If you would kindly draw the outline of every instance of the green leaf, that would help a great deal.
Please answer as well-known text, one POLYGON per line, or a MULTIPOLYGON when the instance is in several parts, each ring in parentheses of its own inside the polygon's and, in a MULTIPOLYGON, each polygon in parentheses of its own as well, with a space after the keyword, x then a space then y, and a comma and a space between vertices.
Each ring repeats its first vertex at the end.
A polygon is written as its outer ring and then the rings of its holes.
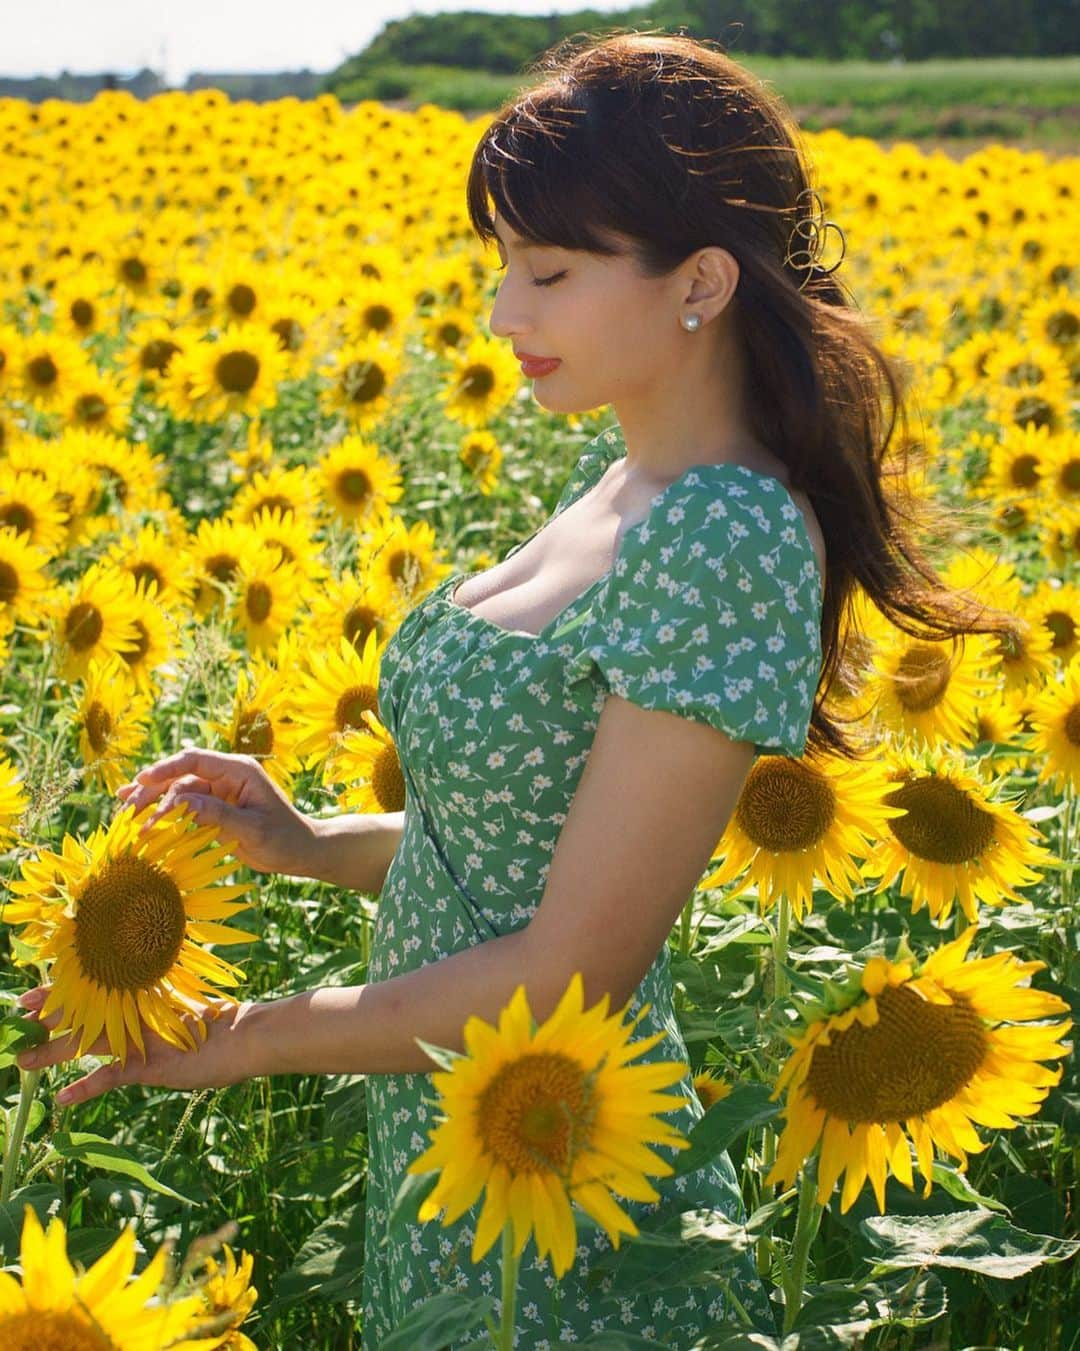
POLYGON ((997 1200, 979 1193, 973 1188, 965 1175, 946 1163, 935 1161, 932 1166, 932 1182, 941 1187, 951 1196, 967 1205, 981 1206, 985 1209, 1010 1215, 1009 1207, 997 1200))
POLYGON ((364 1204, 357 1202, 330 1217, 311 1232, 297 1253, 292 1266, 275 1281, 274 1298, 267 1308, 267 1313, 302 1299, 315 1298, 324 1303, 336 1303, 358 1298, 361 1294, 364 1257, 364 1204))
POLYGON ((49 1036, 48 1030, 40 1021, 17 1014, 9 1014, 0 1019, 0 1068, 5 1068, 14 1064, 18 1054, 47 1040, 49 1036))
POLYGON ((49 1217, 59 1212, 61 1204, 60 1193, 54 1185, 47 1183, 35 1183, 16 1190, 9 1201, 0 1206, 0 1252, 6 1265, 18 1261, 26 1206, 31 1205, 43 1227, 47 1226, 49 1217))
MULTIPOLYGON (((719 1209, 703 1208, 669 1214, 651 1229, 641 1229, 637 1235, 622 1238, 619 1250, 593 1262, 589 1278, 598 1284, 604 1275, 614 1276, 613 1293, 653 1293, 702 1282, 723 1284, 720 1273, 740 1271, 740 1257, 753 1245, 745 1226, 729 1220, 719 1209)), ((586 1216, 581 1222, 582 1228, 595 1227, 595 1221, 586 1216)))
POLYGON ((1027 1232, 985 1209, 935 1216, 870 1216, 859 1227, 876 1259, 874 1274, 911 1267, 942 1267, 976 1271, 993 1278, 1010 1279, 1023 1276, 1042 1265, 1064 1261, 1080 1250, 1080 1243, 1027 1232))
POLYGON ((429 1043, 419 1037, 412 1038, 432 1059, 440 1068, 446 1071, 451 1071, 454 1067, 455 1061, 462 1057, 451 1051, 429 1043))
POLYGON ((60 1157, 70 1160, 80 1162, 107 1172, 128 1176, 148 1189, 189 1204, 195 1204, 192 1200, 153 1178, 145 1166, 132 1157, 120 1146, 98 1135, 81 1132, 56 1132, 51 1139, 52 1147, 60 1157))
POLYGON ((780 1111, 779 1103, 769 1102, 769 1087, 763 1084, 749 1082, 735 1085, 730 1094, 714 1104, 688 1134, 692 1147, 680 1152, 674 1164, 675 1175, 690 1173, 704 1166, 747 1131, 774 1118, 780 1111))
POLYGON ((456 1292, 445 1292, 435 1296, 411 1311, 394 1330, 380 1342, 380 1351, 436 1351, 453 1344, 455 1339, 479 1326, 494 1308, 494 1300, 489 1296, 470 1298, 456 1292))

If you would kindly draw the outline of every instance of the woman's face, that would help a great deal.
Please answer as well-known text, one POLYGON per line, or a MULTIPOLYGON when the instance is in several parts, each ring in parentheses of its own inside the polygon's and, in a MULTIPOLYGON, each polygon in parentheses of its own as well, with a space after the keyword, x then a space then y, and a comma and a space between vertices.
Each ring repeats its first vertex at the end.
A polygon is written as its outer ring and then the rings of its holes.
MULTIPOLYGON (((679 315, 685 282, 676 276, 649 279, 640 275, 628 251, 614 256, 526 243, 500 218, 495 221, 500 261, 506 268, 490 314, 491 334, 510 339, 515 353, 561 360, 553 372, 533 377, 536 401, 550 411, 570 413, 664 397, 681 359, 679 315)), ((629 241, 615 240, 626 250, 629 241)))

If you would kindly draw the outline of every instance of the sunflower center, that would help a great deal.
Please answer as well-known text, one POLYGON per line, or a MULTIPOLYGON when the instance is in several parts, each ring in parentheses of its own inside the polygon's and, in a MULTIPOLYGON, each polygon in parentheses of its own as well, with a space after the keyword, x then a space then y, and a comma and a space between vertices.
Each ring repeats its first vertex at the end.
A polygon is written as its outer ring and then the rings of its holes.
POLYGON ((404 810, 405 804, 405 785, 399 758, 394 748, 388 746, 378 755, 373 768, 371 781, 374 794, 381 808, 389 813, 404 810))
POLYGON ((98 701, 94 700, 90 705, 85 716, 84 725, 88 739, 95 753, 100 755, 107 749, 113 726, 113 721, 107 709, 98 701))
POLYGON ((344 731, 349 728, 361 728, 365 726, 362 715, 365 710, 374 710, 376 706, 376 693, 371 685, 349 688, 339 698, 335 706, 335 724, 338 731, 344 731))
POLYGON ((256 355, 244 350, 236 350, 225 354, 215 363, 215 377, 221 389, 231 394, 246 394, 253 388, 259 376, 260 364, 256 355))
POLYGON ((247 590, 246 607, 249 618, 256 623, 262 623, 266 621, 270 614, 272 606, 272 592, 265 582, 254 581, 247 590))
POLYGON ((33 516, 26 506, 17 502, 9 502, 0 507, 0 525, 13 529, 18 533, 30 534, 33 524, 33 516))
POLYGON ((950 662, 946 653, 941 649, 924 644, 917 644, 908 648, 899 661, 895 686, 896 696, 904 707, 912 712, 928 711, 939 703, 948 686, 951 674, 950 662))
POLYGON ((393 321, 393 312, 384 304, 374 304, 366 308, 364 312, 364 322, 367 329, 382 332, 389 328, 393 321))
POLYGON ((283 318, 272 323, 270 327, 279 339, 279 350, 295 352, 299 350, 302 345, 304 334, 302 326, 295 319, 283 318))
POLYGON ((246 284, 240 283, 233 286, 226 297, 226 303, 235 314, 245 317, 249 316, 255 309, 257 298, 253 288, 246 284))
POLYGON ((234 746, 235 752, 260 757, 272 755, 274 748, 273 724, 263 709, 248 711, 240 718, 234 746))
POLYGON ((1038 484, 1039 476, 1037 467, 1038 461, 1036 456, 1030 454, 1018 455, 1012 462, 1011 469, 1011 477, 1014 485, 1021 488, 1033 488, 1038 484))
POLYGON ((463 394, 470 398, 481 399, 490 394, 495 384, 494 374, 487 365, 473 365, 466 368, 461 377, 461 386, 463 394))
POLYGON ((85 424, 90 424, 102 421, 106 417, 108 409, 104 400, 98 394, 88 394, 79 397, 76 402, 75 415, 77 420, 85 424))
POLYGON ((225 583, 230 582, 235 575, 238 565, 238 561, 233 555, 214 555, 206 559, 205 565, 205 571, 216 580, 225 583))
POLYGON ((1070 744, 1080 747, 1080 704, 1074 704, 1069 710, 1064 721, 1064 733, 1070 744))
POLYGON ((41 388, 51 387, 58 379, 59 371, 51 356, 45 355, 33 359, 28 363, 27 373, 32 383, 41 388))
MULTIPOLYGON (((342 626, 343 633, 355 650, 361 651, 368 635, 376 627, 377 617, 373 609, 368 606, 357 605, 351 608, 346 616, 342 626)), ((3 571, 0 569, 0 586, 2 586, 3 571)), ((3 594, 0 589, 0 600, 3 594)))
POLYGON ((460 324, 452 321, 447 321, 440 326, 438 332, 441 342, 446 346, 457 348, 464 338, 464 332, 460 324))
POLYGON ((1075 314, 1067 310, 1055 311, 1047 320, 1045 324, 1045 331, 1052 342, 1063 345, 1075 338, 1080 330, 1080 318, 1075 314))
POLYGON ((367 500, 371 492, 371 483, 368 477, 362 470, 356 469, 344 471, 338 478, 338 489, 340 493, 347 501, 357 503, 367 500))
POLYGON ((822 839, 835 818, 836 795, 827 778, 805 764, 779 756, 770 756, 758 761, 753 767, 740 795, 735 814, 738 825, 755 845, 776 853, 797 851, 812 847, 822 839))
POLYGON ((121 657, 131 668, 144 661, 150 648, 150 637, 141 621, 135 619, 136 636, 137 646, 133 649, 120 653, 121 657))
POLYGON ((77 651, 84 651, 94 646, 100 638, 103 631, 103 620, 97 607, 87 602, 79 602, 72 606, 65 619, 65 637, 70 646, 77 651))
POLYGON ((1061 483, 1070 494, 1080 492, 1080 458, 1073 458, 1067 462, 1060 472, 1061 483))
POLYGON ((353 362, 346 365, 341 374, 341 387, 349 401, 355 403, 364 403, 372 401, 381 394, 386 383, 385 375, 381 368, 373 361, 353 362))
POLYGON ((147 278, 147 267, 139 257, 132 257, 123 260, 120 269, 121 275, 125 281, 138 285, 144 283, 147 278))
POLYGON ((164 582, 161 574, 151 563, 143 562, 135 565, 129 570, 138 587, 141 583, 148 591, 150 583, 154 583, 159 591, 164 590, 164 582))
POLYGON ((81 328, 88 328, 94 321, 94 310, 91 303, 83 299, 77 299, 70 305, 69 316, 76 325, 81 328))
POLYGON ((137 857, 123 856, 110 859, 101 873, 91 879, 79 897, 75 918, 75 950, 86 976, 109 990, 147 990, 169 971, 177 959, 185 937, 186 915, 182 894, 169 874, 137 857))
POLYGON ((113 1342, 106 1336, 84 1322, 71 1312, 45 1311, 35 1309, 0 1317, 0 1342, 7 1351, 113 1351, 113 1342))
POLYGON ((1064 611, 1051 611, 1045 615, 1045 623, 1052 635, 1052 650, 1058 652, 1071 647, 1077 635, 1077 624, 1072 615, 1064 611))
POLYGON ((522 1055, 499 1072, 481 1095, 477 1110, 478 1128, 486 1149, 513 1174, 552 1170, 565 1177, 591 1125, 590 1097, 583 1066, 561 1053, 542 1052, 522 1055))
POLYGON ((18 571, 10 564, 5 561, 0 561, 0 605, 9 605, 13 603, 20 590, 20 579, 18 571))
POLYGON ((143 346, 140 355, 140 365, 143 370, 151 370, 159 374, 164 374, 172 358, 180 349, 178 345, 166 339, 152 339, 143 346))
POLYGON ((1018 400, 1013 411, 1013 421, 1016 426, 1022 427, 1031 422, 1036 428, 1045 426, 1052 431, 1056 430, 1057 416, 1046 400, 1030 394, 1018 400))
POLYGON ((910 853, 927 861, 944 864, 961 864, 978 859, 993 842, 995 835, 993 815, 982 808, 964 791, 941 777, 931 775, 915 779, 888 793, 885 800, 888 804, 907 809, 907 815, 889 819, 887 824, 894 835, 910 853))
POLYGON ((816 1046, 805 1084, 819 1106, 836 1119, 848 1122, 895 1122, 921 1116, 946 1103, 969 1082, 982 1064, 989 1046, 981 1019, 964 998, 953 994, 953 1005, 931 1003, 909 986, 889 986, 877 998, 878 1022, 869 1028, 856 1021, 843 1031, 831 1032, 829 1044, 816 1046))

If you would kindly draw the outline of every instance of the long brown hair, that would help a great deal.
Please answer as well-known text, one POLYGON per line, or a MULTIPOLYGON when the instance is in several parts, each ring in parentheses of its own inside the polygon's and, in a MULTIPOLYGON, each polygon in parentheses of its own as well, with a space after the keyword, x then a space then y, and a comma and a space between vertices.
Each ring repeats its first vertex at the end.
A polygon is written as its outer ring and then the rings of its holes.
MULTIPOLYGON (((977 631, 1015 636, 1016 619, 946 588, 915 539, 935 513, 908 488, 909 425, 906 372, 884 353, 837 277, 805 246, 816 237, 809 162, 786 106, 717 45, 676 34, 618 33, 605 37, 569 38, 528 68, 541 81, 501 107, 478 141, 468 176, 467 201, 472 228, 485 245, 494 241, 494 210, 529 242, 612 255, 605 230, 629 237, 640 273, 652 279, 668 275, 692 253, 711 244, 726 248, 739 263, 739 280, 731 304, 747 372, 746 404, 752 434, 787 464, 794 489, 807 492, 826 538, 827 567, 822 619, 822 671, 809 733, 811 746, 849 756, 859 753, 821 704, 835 678, 847 690, 859 684, 852 603, 856 581, 887 619, 915 638, 933 642, 977 631), (901 445, 886 458, 899 417, 901 445)), ((925 695, 927 671, 913 675, 925 695)))

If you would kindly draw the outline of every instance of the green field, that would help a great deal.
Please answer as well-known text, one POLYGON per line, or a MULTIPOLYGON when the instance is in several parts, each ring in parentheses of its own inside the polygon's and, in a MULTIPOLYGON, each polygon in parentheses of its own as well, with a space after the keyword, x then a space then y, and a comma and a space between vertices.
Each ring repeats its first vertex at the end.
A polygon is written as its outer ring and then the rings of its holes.
MULTIPOLYGON (((1027 146, 1039 146, 1054 154, 1075 153, 1080 144, 1080 57, 948 60, 893 64, 858 61, 837 63, 746 55, 733 50, 731 54, 770 84, 788 103, 800 124, 810 131, 831 127, 879 140, 909 139, 954 142, 993 140, 1027 146)), ((475 115, 492 110, 516 89, 532 83, 526 76, 508 76, 440 66, 385 66, 339 87, 338 94, 347 103, 371 97, 410 109, 427 102, 475 115)))

